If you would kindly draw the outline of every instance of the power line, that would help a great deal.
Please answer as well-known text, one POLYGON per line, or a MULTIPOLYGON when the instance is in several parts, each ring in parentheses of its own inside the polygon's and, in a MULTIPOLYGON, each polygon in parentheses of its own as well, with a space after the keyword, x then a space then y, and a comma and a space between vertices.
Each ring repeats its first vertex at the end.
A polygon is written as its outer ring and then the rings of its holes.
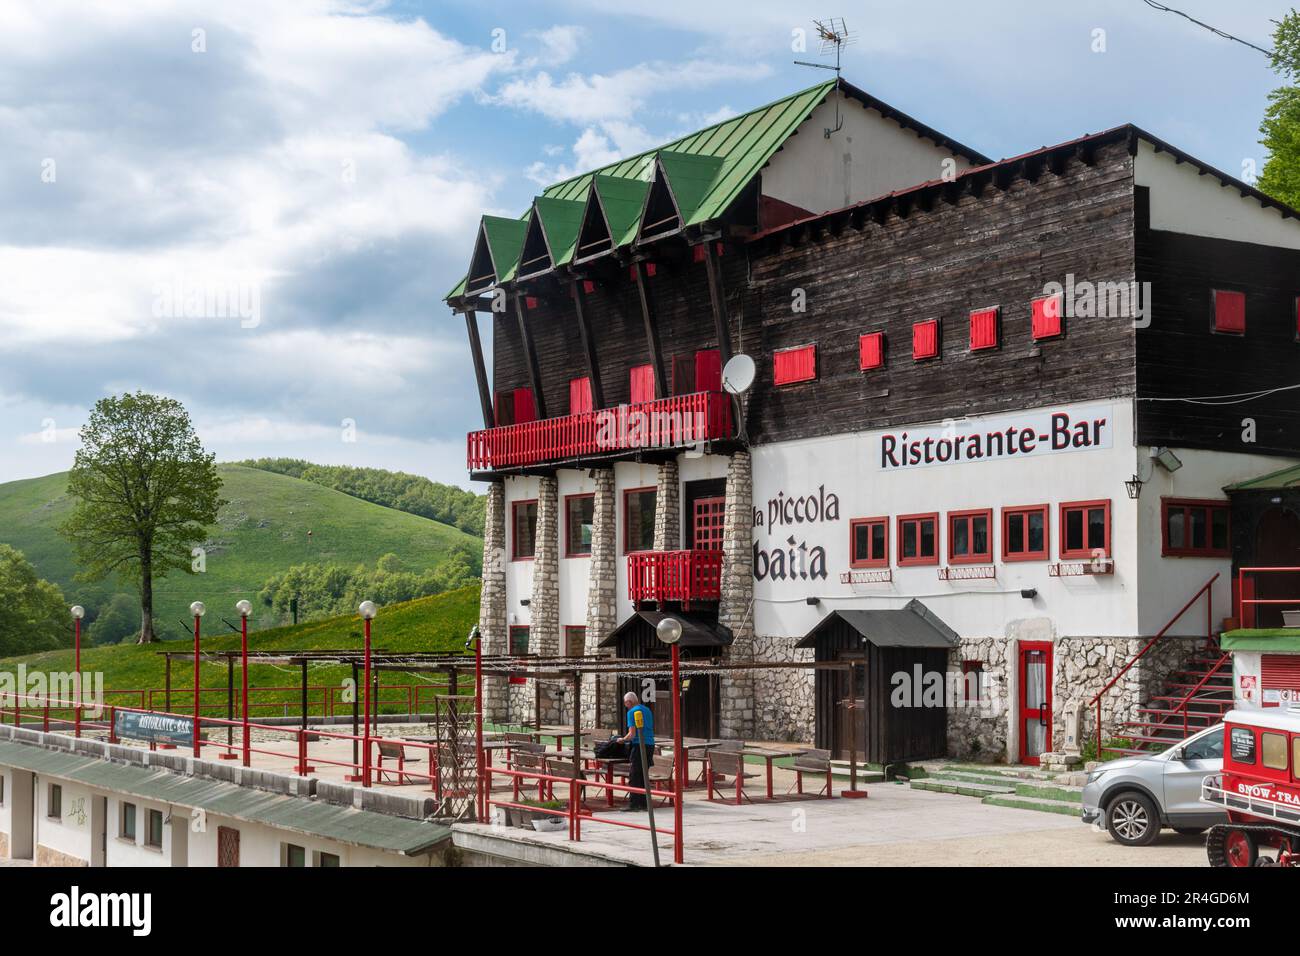
POLYGON ((1138 397, 1136 401, 1157 402, 1180 402, 1211 406, 1240 404, 1256 400, 1277 393, 1300 389, 1300 384, 1295 384, 1251 392, 1233 393, 1218 395, 1190 397, 1138 397))
POLYGON ((1272 58, 1273 52, 1241 38, 1226 32, 1195 18, 1180 10, 1175 9, 1153 0, 1142 0, 1146 5, 1158 11, 1175 14, 1202 28, 1207 30, 1222 38, 1239 43, 1272 58))

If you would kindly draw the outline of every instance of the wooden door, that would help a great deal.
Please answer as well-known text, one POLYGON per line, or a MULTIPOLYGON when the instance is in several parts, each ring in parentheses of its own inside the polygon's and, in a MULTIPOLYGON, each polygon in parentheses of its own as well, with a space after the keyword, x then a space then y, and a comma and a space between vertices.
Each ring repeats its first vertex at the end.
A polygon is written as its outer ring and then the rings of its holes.
POLYGON ((234 828, 219 826, 218 831, 218 867, 239 867, 240 831, 234 828))
POLYGON ((833 739, 832 756, 836 759, 849 759, 851 746, 859 761, 865 761, 867 736, 865 725, 866 689, 866 657, 862 651, 839 651, 834 659, 853 664, 851 670, 833 671, 834 686, 833 739))
MULTIPOLYGON (((1276 507, 1268 510, 1261 516, 1256 533, 1255 552, 1252 563, 1256 567, 1300 567, 1300 516, 1288 509, 1276 507)), ((1272 572, 1245 576, 1247 582, 1253 586, 1253 592, 1243 596, 1264 599, 1284 600, 1295 599, 1295 605, 1245 605, 1243 613, 1243 626, 1265 628, 1282 626, 1282 610, 1300 608, 1300 572, 1272 572)))
POLYGON ((1020 642, 1019 647, 1019 697, 1020 761, 1028 765, 1039 765, 1039 755, 1052 749, 1052 699, 1053 653, 1051 642, 1020 642))

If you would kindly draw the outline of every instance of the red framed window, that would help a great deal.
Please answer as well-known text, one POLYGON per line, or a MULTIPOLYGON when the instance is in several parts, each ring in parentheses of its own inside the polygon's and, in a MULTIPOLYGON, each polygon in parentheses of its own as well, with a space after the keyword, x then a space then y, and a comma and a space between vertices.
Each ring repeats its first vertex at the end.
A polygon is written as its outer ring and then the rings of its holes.
POLYGON ((592 531, 594 519, 594 494, 578 494, 565 496, 565 519, 566 557, 590 556, 591 552, 592 531))
POLYGON ((537 513, 537 499, 516 501, 512 503, 512 560, 530 560, 535 556, 537 513))
POLYGON ((860 369, 864 371, 883 367, 885 363, 885 333, 881 330, 860 335, 859 346, 860 369))
POLYGON ((933 319, 912 324, 912 353, 914 360, 924 360, 938 357, 940 349, 940 333, 938 320, 933 319))
POLYGON ((594 407, 591 386, 591 381, 589 377, 571 378, 569 385, 569 408, 570 414, 577 414, 592 411, 594 407))
POLYGON ((1038 340, 1061 336, 1063 332, 1063 297, 1059 294, 1041 297, 1031 300, 1031 324, 1033 339, 1038 340))
POLYGON ((649 364, 633 367, 630 371, 630 402, 634 404, 653 401, 655 397, 655 380, 653 366, 649 364))
POLYGON ((897 550, 899 566, 924 565, 935 565, 939 563, 938 532, 939 513, 900 515, 897 520, 897 550))
POLYGON ((585 625, 566 625, 564 629, 565 642, 564 651, 566 657, 585 657, 585 649, 586 629, 585 625))
POLYGON ((970 351, 997 348, 999 343, 999 307, 992 307, 971 311, 969 315, 970 331, 970 351))
POLYGON ((723 550, 725 523, 725 496, 714 496, 705 498, 699 498, 694 501, 692 531, 692 548, 700 550, 723 550))
POLYGON ((1229 557, 1231 553, 1230 540, 1230 503, 1224 500, 1162 498, 1162 555, 1169 556, 1229 557))
POLYGON ((885 517, 855 519, 850 522, 850 567, 857 568, 888 567, 889 563, 889 519, 885 517))
POLYGON ((988 509, 948 512, 948 559, 950 564, 990 562, 992 558, 992 511, 988 509))
POLYGON ((1109 557, 1111 553, 1111 500, 1062 503, 1060 507, 1060 555, 1061 559, 1101 556, 1109 557))
POLYGON ((963 686, 963 698, 965 702, 978 702, 984 699, 986 690, 985 685, 984 662, 977 660, 966 660, 962 662, 963 686))
POLYGON ((654 530, 656 499, 656 489, 652 487, 626 490, 624 494, 624 552, 629 553, 654 550, 654 530))
MULTIPOLYGON (((521 657, 527 655, 529 651, 529 627, 522 625, 511 625, 509 629, 509 643, 511 655, 521 657)), ((508 679, 510 684, 526 684, 526 678, 513 676, 508 679)))
POLYGON ((773 354, 773 379, 775 385, 788 385, 816 379, 816 344, 809 345, 779 350, 773 354))
POLYGON ((1003 560, 1009 562, 1039 560, 1047 560, 1049 553, 1049 506, 1044 505, 1010 507, 1002 509, 1002 524, 1003 560))
POLYGON ((1213 332, 1241 335, 1245 333, 1246 309, 1245 292, 1215 289, 1212 293, 1213 309, 1213 332))

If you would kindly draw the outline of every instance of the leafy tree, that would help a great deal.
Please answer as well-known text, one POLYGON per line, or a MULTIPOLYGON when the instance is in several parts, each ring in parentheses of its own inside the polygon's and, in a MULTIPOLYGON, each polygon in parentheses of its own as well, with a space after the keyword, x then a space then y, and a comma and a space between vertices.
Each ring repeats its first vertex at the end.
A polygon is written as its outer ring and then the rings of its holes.
POLYGON ((1300 206, 1300 85, 1300 14, 1293 10, 1277 22, 1273 38, 1273 53, 1271 61, 1273 69, 1287 79, 1288 83, 1271 92, 1260 129, 1262 137, 1261 143, 1268 149, 1268 157, 1257 183, 1259 189, 1274 198, 1293 206, 1300 206))
POLYGON ((175 400, 139 392, 100 399, 80 433, 81 444, 69 475, 68 492, 77 501, 71 516, 58 530, 73 543, 82 571, 77 578, 93 582, 114 574, 139 586, 141 623, 139 643, 154 642, 153 611, 153 582, 174 570, 192 574, 190 549, 205 538, 205 529, 216 521, 217 511, 226 502, 219 498, 220 481, 212 455, 205 453, 183 406, 175 400))
POLYGON ((130 594, 118 593, 102 608, 89 629, 88 634, 93 643, 100 646, 124 642, 126 638, 134 639, 138 631, 138 614, 137 601, 130 594))
POLYGON ((31 653, 71 646, 73 625, 68 606, 59 587, 38 577, 34 568, 22 553, 8 545, 0 544, 0 657, 31 653))

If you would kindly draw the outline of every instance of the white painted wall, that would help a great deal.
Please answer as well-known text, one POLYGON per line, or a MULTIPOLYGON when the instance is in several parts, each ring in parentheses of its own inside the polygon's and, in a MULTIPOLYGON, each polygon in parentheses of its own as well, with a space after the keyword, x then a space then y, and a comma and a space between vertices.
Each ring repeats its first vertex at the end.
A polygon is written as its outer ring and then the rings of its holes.
POLYGON ((1128 400, 1118 400, 1069 408, 1079 416, 1103 411, 1112 424, 1110 447, 889 471, 879 469, 881 430, 762 446, 754 450, 754 508, 764 514, 764 526, 755 528, 755 542, 765 551, 794 542, 825 548, 828 574, 824 580, 755 580, 755 617, 757 634, 802 636, 833 609, 898 608, 917 597, 963 637, 1002 637, 1016 621, 1048 618, 1057 635, 1126 636, 1136 633, 1137 507, 1126 496, 1123 482, 1134 470, 1132 411, 1128 400), (994 508, 994 580, 939 581, 936 566, 898 567, 897 515, 940 511, 940 567, 947 565, 947 511, 994 508), (1105 499, 1111 500, 1113 576, 1049 577, 1048 565, 1059 560, 1060 534, 1058 508, 1060 502, 1105 499), (892 583, 842 584, 840 574, 849 570, 849 528, 851 518, 889 515, 892 583), (1050 551, 1048 561, 1009 563, 1001 562, 1001 507, 1049 503, 1050 551), (819 494, 820 488, 839 497, 838 519, 768 527, 771 500, 779 496, 819 494), (1027 601, 1019 591, 1033 587, 1039 596, 1027 601), (808 606, 806 597, 820 597, 820 606, 808 606))
MULTIPOLYGON (((13 773, 7 768, 0 768, 0 832, 11 838, 13 833, 12 824, 12 818, 14 803, 14 793, 13 789, 14 781, 13 773)), ((11 840, 9 854, 13 853, 11 840)))
POLYGON ((507 622, 513 626, 526 626, 531 623, 530 608, 520 605, 520 599, 530 599, 533 565, 533 560, 511 560, 514 550, 513 502, 538 498, 540 481, 535 477, 511 477, 504 480, 506 541, 504 563, 507 591, 507 622))
POLYGON ((1151 228, 1194 235, 1300 249, 1300 223, 1295 219, 1284 219, 1277 210, 1261 206, 1256 199, 1242 196, 1236 188, 1222 186, 1217 178, 1209 174, 1200 175, 1196 166, 1188 162, 1179 163, 1167 152, 1156 153, 1154 146, 1141 140, 1135 162, 1136 185, 1150 187, 1150 206, 1151 228))
POLYGON ((943 160, 953 158, 957 172, 969 167, 969 162, 872 110, 864 108, 861 102, 835 91, 809 116, 762 172, 762 193, 816 213, 836 209, 943 177, 943 160), (844 127, 826 139, 824 129, 835 127, 837 101, 844 127))
POLYGON ((105 791, 100 791, 108 796, 106 856, 108 867, 164 867, 172 865, 172 825, 167 822, 170 815, 189 821, 190 809, 150 802, 105 791), (145 845, 148 829, 148 810, 156 810, 162 812, 164 821, 162 846, 157 848, 145 845), (122 803, 133 803, 136 807, 135 840, 129 840, 119 835, 122 803))
POLYGON ((429 866, 430 856, 412 857, 366 848, 348 846, 310 836, 209 814, 204 832, 189 834, 190 867, 215 867, 217 862, 218 828, 222 826, 234 828, 240 832, 240 867, 282 867, 282 846, 291 843, 305 848, 307 866, 315 866, 320 852, 332 853, 340 857, 340 866, 429 866))
MULTIPOLYGON (((1225 617, 1231 615, 1231 558, 1162 557, 1161 498, 1187 498, 1227 500, 1224 486, 1291 466, 1296 460, 1256 455, 1173 448, 1183 467, 1171 473, 1150 461, 1150 447, 1138 448, 1138 475, 1149 479, 1142 489, 1139 501, 1138 539, 1140 594, 1139 634, 1155 635, 1216 572, 1221 575, 1212 589, 1214 629, 1218 628, 1225 617)), ((1204 598, 1181 618, 1169 634, 1199 636, 1205 634, 1205 609, 1204 598)))
POLYGON ((595 482, 585 470, 558 470, 557 477, 560 510, 559 525, 559 572, 561 643, 561 653, 564 649, 565 627, 586 625, 587 595, 590 557, 567 557, 567 524, 565 504, 565 496, 595 492, 595 482))
POLYGON ((625 492, 633 489, 655 487, 657 483, 658 471, 655 465, 626 462, 615 463, 615 506, 617 534, 615 552, 615 561, 617 572, 616 596, 617 600, 617 619, 620 623, 631 615, 633 608, 628 598, 627 565, 627 553, 624 547, 625 538, 624 497, 625 492))
POLYGON ((91 790, 81 785, 45 775, 38 775, 35 844, 90 862, 91 854, 91 790), (62 785, 61 818, 52 820, 49 816, 51 784, 62 785))

